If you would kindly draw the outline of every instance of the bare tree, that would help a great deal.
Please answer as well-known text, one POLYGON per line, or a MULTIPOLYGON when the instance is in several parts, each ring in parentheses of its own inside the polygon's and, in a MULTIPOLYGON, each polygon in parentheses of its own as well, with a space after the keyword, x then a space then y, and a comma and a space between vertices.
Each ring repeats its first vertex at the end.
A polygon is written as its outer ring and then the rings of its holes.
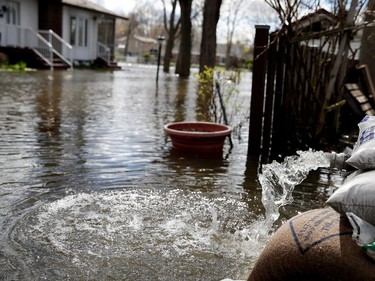
POLYGON ((183 77, 188 77, 190 74, 191 54, 192 40, 191 36, 192 26, 191 20, 192 0, 179 0, 181 11, 181 36, 180 41, 179 52, 175 72, 183 77))
POLYGON ((148 5, 143 5, 143 8, 142 6, 145 21, 144 28, 144 34, 147 36, 155 39, 162 34, 164 30, 163 21, 163 12, 159 9, 158 9, 151 3, 146 4, 148 5))
MULTIPOLYGON (((279 117, 284 119, 282 124, 283 130, 294 131, 293 142, 297 143, 302 141, 302 145, 308 145, 315 147, 335 138, 339 132, 339 119, 343 97, 344 83, 347 73, 348 60, 353 57, 356 51, 351 49, 350 41, 353 33, 357 28, 357 21, 363 8, 364 2, 360 0, 334 1, 328 1, 332 8, 332 14, 320 9, 320 0, 286 0, 282 1, 272 0, 265 0, 278 14, 282 26, 276 35, 275 43, 280 37, 285 43, 285 47, 281 53, 286 59, 283 80, 283 92, 282 109, 290 113, 287 118, 279 117), (320 15, 324 15, 328 21, 328 27, 321 19, 320 15), (316 23, 320 24, 316 31, 316 23), (299 15, 305 15, 302 19, 299 15), (314 47, 310 47, 313 43, 314 47)), ((323 2, 327 4, 328 0, 323 2)))
POLYGON ((153 7, 150 3, 144 2, 138 2, 134 9, 128 16, 129 20, 126 23, 127 25, 125 33, 126 39, 124 54, 125 56, 128 55, 129 46, 132 39, 135 34, 142 36, 157 37, 157 34, 160 34, 160 29, 157 25, 160 21, 160 12, 153 7))
POLYGON ((126 56, 128 55, 128 51, 131 39, 135 31, 139 24, 139 22, 137 18, 138 17, 138 13, 134 12, 129 15, 129 17, 128 24, 126 32, 126 39, 125 44, 124 55, 126 56))
POLYGON ((227 10, 225 11, 226 17, 226 23, 227 31, 226 38, 227 36, 226 56, 226 68, 229 68, 231 64, 231 53, 234 33, 238 22, 239 14, 243 5, 243 0, 232 0, 227 3, 227 10))
POLYGON ((201 41, 200 54, 199 87, 197 99, 197 119, 202 119, 207 121, 209 117, 209 108, 214 94, 213 81, 214 78, 213 73, 214 73, 213 69, 215 65, 216 57, 216 46, 217 42, 216 33, 217 24, 219 19, 222 0, 206 0, 204 5, 203 14, 202 37, 201 41))
POLYGON ((215 67, 216 51, 216 47, 217 43, 216 32, 217 25, 220 15, 220 9, 222 0, 206 0, 204 6, 203 17, 202 36, 200 52, 200 73, 204 72, 206 67, 215 67))
POLYGON ((163 9, 164 17, 163 15, 164 23, 164 27, 167 34, 166 48, 165 49, 164 60, 163 71, 167 73, 169 72, 170 64, 172 56, 172 52, 174 45, 175 40, 180 26, 181 21, 180 17, 176 22, 175 17, 176 19, 176 14, 177 0, 171 0, 171 7, 172 7, 169 18, 169 22, 167 19, 167 14, 166 5, 164 0, 161 0, 163 4, 163 9))
POLYGON ((291 27, 292 23, 298 19, 298 15, 299 9, 303 1, 299 0, 286 0, 282 1, 276 0, 265 0, 265 2, 271 6, 277 13, 282 26, 285 27, 291 27))
MULTIPOLYGON (((326 120, 327 108, 332 101, 331 98, 336 89, 336 91, 340 100, 342 97, 344 79, 346 75, 348 59, 349 45, 352 35, 351 37, 352 30, 347 31, 343 31, 337 47, 337 51, 333 60, 333 63, 329 74, 328 81, 325 86, 325 97, 320 114, 316 130, 316 134, 319 135, 323 132, 325 120, 326 120)), ((358 0, 353 0, 349 3, 343 3, 339 0, 338 5, 339 9, 338 13, 339 21, 339 27, 343 29, 347 27, 355 28, 355 21, 363 7, 363 3, 358 0), (349 10, 345 11, 346 6, 348 6, 349 10)), ((338 120, 338 116, 336 116, 335 120, 338 120)))

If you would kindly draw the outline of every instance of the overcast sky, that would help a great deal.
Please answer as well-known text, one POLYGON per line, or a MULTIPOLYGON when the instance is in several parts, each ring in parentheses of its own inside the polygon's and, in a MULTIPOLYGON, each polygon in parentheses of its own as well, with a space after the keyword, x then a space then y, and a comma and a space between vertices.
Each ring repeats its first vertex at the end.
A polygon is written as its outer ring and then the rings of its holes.
MULTIPOLYGON (((101 5, 102 6, 106 8, 116 12, 120 14, 127 15, 134 10, 135 6, 137 2, 140 2, 140 0, 125 0, 127 1, 121 0, 89 0, 91 1, 101 5)), ((162 5, 160 0, 152 0, 156 3, 154 4, 162 5)))
MULTIPOLYGON (((243 0, 241 4, 240 17, 237 21, 235 30, 234 41, 249 42, 253 41, 255 30, 255 25, 271 25, 271 31, 275 30, 280 25, 278 17, 273 9, 262 0, 243 0)), ((142 5, 142 3, 152 3, 154 8, 162 10, 162 0, 89 0, 117 13, 127 16, 138 6, 142 5)), ((223 3, 221 7, 221 17, 218 26, 217 32, 218 40, 222 43, 226 42, 228 26, 226 20, 225 11, 228 11, 228 8, 233 8, 232 5, 234 0, 223 0, 223 3)), ((327 1, 322 0, 320 5, 329 10, 330 6, 327 1), (327 7, 323 6, 327 5, 327 7)), ((195 0, 198 1, 204 2, 204 0, 195 0)), ((171 2, 167 0, 167 5, 171 2)))
MULTIPOLYGON (((237 22, 237 27, 235 32, 234 41, 238 40, 248 42, 253 40, 255 28, 253 27, 257 24, 268 24, 272 26, 275 24, 267 15, 273 12, 269 6, 262 0, 244 0, 242 3, 242 7, 241 12, 247 16, 237 22)), ((162 10, 162 0, 89 0, 118 13, 127 16, 135 9, 136 5, 145 2, 152 3, 155 8, 162 10)), ((217 33, 218 39, 222 43, 226 42, 226 32, 227 26, 225 21, 223 18, 219 21, 217 33)), ((225 10, 228 10, 228 4, 232 2, 224 0, 221 9, 221 13, 225 15, 225 10)), ((165 2, 169 4, 169 0, 165 2)), ((199 0, 203 2, 205 0, 199 0)))

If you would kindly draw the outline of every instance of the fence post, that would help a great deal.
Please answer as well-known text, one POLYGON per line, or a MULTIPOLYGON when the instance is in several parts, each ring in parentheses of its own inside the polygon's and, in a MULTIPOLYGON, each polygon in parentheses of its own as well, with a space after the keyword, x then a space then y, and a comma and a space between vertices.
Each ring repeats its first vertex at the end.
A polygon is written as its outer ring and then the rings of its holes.
POLYGON ((270 147, 273 136, 272 137, 273 115, 274 111, 275 79, 276 71, 277 53, 277 35, 274 33, 269 36, 270 40, 268 52, 268 64, 267 68, 266 89, 265 94, 264 117, 264 121, 262 137, 262 158, 268 159, 271 151, 270 147))
POLYGON ((287 40, 285 35, 278 38, 277 58, 276 75, 275 81, 276 83, 275 87, 275 91, 273 126, 272 141, 271 154, 271 158, 275 158, 279 155, 283 154, 283 149, 285 149, 286 141, 287 136, 289 132, 285 131, 283 127, 284 120, 288 119, 289 112, 283 112, 283 108, 285 108, 285 103, 286 103, 284 94, 286 85, 285 84, 286 69, 287 40))
POLYGON ((253 72, 252 81, 252 90, 250 108, 250 114, 249 135, 247 156, 256 155, 260 155, 261 151, 262 128, 263 108, 264 101, 265 79, 267 59, 267 49, 270 25, 255 25, 256 33, 255 32, 254 48, 253 72))

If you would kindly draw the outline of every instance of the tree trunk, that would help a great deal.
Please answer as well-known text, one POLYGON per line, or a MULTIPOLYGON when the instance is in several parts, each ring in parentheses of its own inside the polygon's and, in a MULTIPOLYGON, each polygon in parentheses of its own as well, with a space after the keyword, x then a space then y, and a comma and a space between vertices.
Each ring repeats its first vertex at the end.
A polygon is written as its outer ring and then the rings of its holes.
POLYGON ((234 32, 237 25, 237 21, 240 10, 243 5, 243 0, 233 0, 229 2, 230 6, 228 13, 226 22, 227 26, 227 39, 226 52, 226 56, 225 60, 226 68, 228 69, 232 66, 234 62, 231 57, 231 53, 233 40, 234 32))
POLYGON ((133 34, 139 23, 137 19, 137 15, 136 13, 132 13, 129 18, 128 27, 126 34, 126 40, 125 45, 124 54, 125 58, 128 54, 128 50, 130 45, 131 38, 133 34))
POLYGON ((164 56, 164 59, 163 70, 165 73, 169 73, 171 58, 172 60, 172 52, 174 44, 174 37, 173 39, 170 35, 167 40, 166 45, 164 56))
POLYGON ((128 51, 130 43, 130 39, 132 34, 132 30, 129 28, 128 28, 126 36, 126 39, 124 52, 125 60, 127 55, 128 55, 128 51))
POLYGON ((232 40, 232 38, 230 38, 227 43, 226 50, 226 60, 225 58, 226 69, 229 69, 232 64, 231 57, 232 40))
POLYGON ((181 9, 181 37, 178 57, 176 67, 175 73, 180 75, 182 77, 187 77, 190 75, 191 53, 192 40, 191 39, 191 31, 192 27, 191 18, 191 14, 192 0, 179 0, 180 5, 181 9))
POLYGON ((169 73, 171 58, 172 60, 172 52, 174 45, 175 38, 181 22, 181 20, 179 20, 175 25, 175 13, 177 4, 177 0, 173 0, 172 3, 172 10, 170 15, 169 24, 167 22, 167 18, 165 5, 163 0, 164 8, 164 22, 165 28, 168 34, 164 56, 164 60, 163 71, 167 73, 169 73))
POLYGON ((220 14, 220 7, 223 0, 206 0, 204 6, 203 17, 202 38, 200 52, 200 74, 204 71, 205 67, 215 67, 216 51, 216 29, 220 14))

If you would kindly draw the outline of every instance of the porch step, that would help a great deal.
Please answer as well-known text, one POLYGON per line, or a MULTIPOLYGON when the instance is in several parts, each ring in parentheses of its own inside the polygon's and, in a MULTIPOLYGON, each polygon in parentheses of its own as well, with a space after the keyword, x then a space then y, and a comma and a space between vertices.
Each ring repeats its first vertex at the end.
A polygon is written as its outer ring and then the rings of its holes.
MULTIPOLYGON (((15 64, 21 61, 25 62, 27 65, 27 67, 38 69, 50 69, 50 66, 42 59, 31 49, 27 48, 13 47, 4 47, 0 46, 0 52, 4 53, 8 56, 8 60, 10 64, 15 64)), ((113 70, 119 70, 122 68, 115 61, 111 61, 109 64, 105 61, 103 59, 97 58, 94 63, 94 66, 108 69, 113 70)), ((67 64, 57 56, 54 56, 53 61, 53 68, 57 70, 66 70, 70 68, 68 64, 67 64)))
POLYGON ((348 83, 344 85, 345 89, 345 93, 344 94, 349 104, 352 108, 355 113, 359 115, 368 115, 373 116, 375 115, 375 111, 372 106, 367 96, 363 93, 359 87, 359 85, 355 83, 348 83))
MULTIPOLYGON (((66 70, 70 68, 70 66, 60 58, 58 56, 54 55, 52 63, 53 65, 53 69, 58 70, 66 70)), ((42 69, 49 69, 50 67, 50 65, 48 64, 41 58, 37 55, 36 54, 36 58, 39 62, 39 65, 40 63, 42 69)))
POLYGON ((104 60, 101 58, 97 58, 94 62, 94 66, 105 68, 107 68, 111 70, 119 70, 122 68, 117 64, 118 63, 112 60, 110 63, 108 63, 104 60))
MULTIPOLYGON (((43 60, 32 50, 28 48, 12 47, 0 47, 0 52, 5 53, 8 58, 9 64, 15 64, 21 61, 25 62, 28 67, 38 69, 50 69, 50 66, 43 60)), ((54 60, 53 65, 54 69, 59 69, 64 70, 69 69, 69 65, 68 65, 63 61, 59 58, 57 56, 54 60)))

